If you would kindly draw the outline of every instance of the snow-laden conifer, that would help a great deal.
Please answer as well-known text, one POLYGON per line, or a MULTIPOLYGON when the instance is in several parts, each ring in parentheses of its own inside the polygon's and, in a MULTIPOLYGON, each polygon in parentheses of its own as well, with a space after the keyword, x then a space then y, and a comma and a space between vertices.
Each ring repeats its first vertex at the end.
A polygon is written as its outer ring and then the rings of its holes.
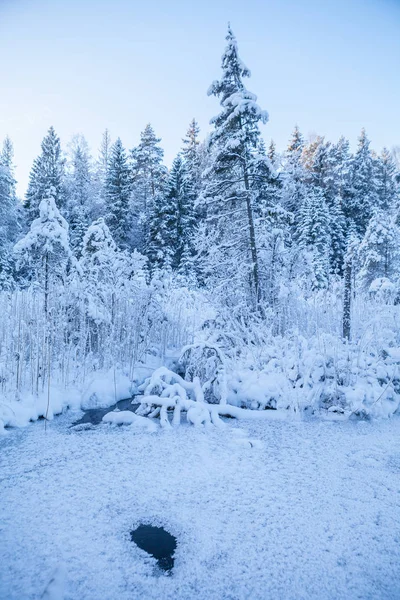
POLYGON ((236 39, 230 27, 226 38, 228 44, 222 57, 222 78, 218 81, 214 81, 208 90, 208 94, 220 98, 221 112, 211 120, 214 129, 209 138, 210 165, 205 174, 206 186, 203 195, 203 203, 207 217, 204 232, 210 243, 207 251, 207 242, 203 242, 204 259, 209 262, 208 272, 212 271, 224 281, 241 289, 255 308, 259 307, 262 295, 260 280, 260 261, 255 222, 256 180, 256 169, 260 138, 259 124, 268 122, 268 113, 259 107, 256 96, 247 90, 242 80, 250 76, 250 72, 239 57, 236 39))
POLYGON ((39 213, 39 206, 41 201, 46 195, 49 189, 53 189, 53 195, 56 205, 60 210, 64 208, 65 204, 64 178, 65 170, 65 160, 62 154, 60 140, 53 127, 50 127, 47 134, 43 140, 41 146, 41 154, 34 161, 30 174, 29 183, 24 205, 27 210, 29 224, 34 219, 38 217, 39 213))
POLYGON ((127 249, 130 245, 130 213, 129 209, 130 187, 129 169, 128 165, 126 152, 119 137, 112 147, 109 160, 109 165, 106 180, 106 220, 115 241, 121 249, 127 249))

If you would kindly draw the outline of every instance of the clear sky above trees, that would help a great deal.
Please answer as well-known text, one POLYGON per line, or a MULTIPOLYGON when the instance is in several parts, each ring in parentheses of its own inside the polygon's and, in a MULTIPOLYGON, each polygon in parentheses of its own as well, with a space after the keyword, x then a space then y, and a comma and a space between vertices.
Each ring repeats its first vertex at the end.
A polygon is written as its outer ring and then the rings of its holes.
POLYGON ((14 142, 20 195, 24 194, 31 165, 40 148, 40 143, 49 126, 53 124, 64 145, 74 133, 83 131, 95 153, 100 143, 102 131, 108 126, 114 140, 119 136, 127 147, 135 146, 146 123, 151 121, 162 141, 167 165, 171 164, 191 117, 196 116, 204 135, 209 129, 208 121, 217 111, 215 99, 206 97, 207 86, 220 74, 219 58, 225 46, 226 25, 229 20, 238 39, 243 60, 252 67, 252 89, 257 91, 260 104, 270 112, 270 121, 263 129, 267 140, 273 136, 280 150, 285 145, 296 122, 305 135, 316 132, 335 140, 342 134, 349 137, 354 148, 361 127, 365 127, 375 149, 400 144, 400 126, 398 117, 400 37, 400 4, 395 0, 266 0, 199 2, 150 0, 144 3, 125 0, 71 0, 67 2, 44 0, 0 0, 0 53, 1 57, 0 138, 8 134, 14 142))

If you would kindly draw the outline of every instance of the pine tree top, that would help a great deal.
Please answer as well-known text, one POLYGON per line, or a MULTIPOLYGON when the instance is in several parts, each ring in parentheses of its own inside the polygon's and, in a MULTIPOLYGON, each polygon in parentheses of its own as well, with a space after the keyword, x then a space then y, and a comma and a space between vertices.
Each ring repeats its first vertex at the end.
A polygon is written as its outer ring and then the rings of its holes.
POLYGON ((304 140, 299 128, 297 124, 296 124, 290 141, 288 146, 287 151, 291 153, 296 152, 301 152, 304 146, 304 140))

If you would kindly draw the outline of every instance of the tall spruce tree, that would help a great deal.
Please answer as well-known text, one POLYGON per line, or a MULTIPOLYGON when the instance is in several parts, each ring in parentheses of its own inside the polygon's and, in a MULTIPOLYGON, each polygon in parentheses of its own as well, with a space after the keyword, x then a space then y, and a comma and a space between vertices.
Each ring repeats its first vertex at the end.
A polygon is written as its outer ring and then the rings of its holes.
POLYGON ((333 205, 335 198, 335 190, 333 184, 333 171, 331 147, 330 142, 325 142, 324 137, 316 136, 318 137, 303 150, 303 159, 306 170, 306 180, 310 186, 320 188, 323 194, 329 208, 333 205))
POLYGON ((6 136, 0 155, 0 288, 6 288, 12 286, 12 249, 16 239, 18 231, 18 213, 16 193, 16 182, 14 178, 13 153, 13 147, 10 139, 6 136))
POLYGON ((152 269, 173 268, 177 268, 179 261, 178 253, 179 241, 178 225, 179 221, 179 208, 178 204, 181 196, 184 192, 183 164, 180 155, 174 161, 169 177, 165 195, 158 195, 153 203, 149 220, 148 249, 148 256, 152 269))
POLYGON ((347 226, 346 221, 342 207, 342 199, 337 195, 332 205, 329 210, 330 251, 329 253, 330 263, 330 273, 342 276, 343 272, 346 248, 347 230, 347 226))
POLYGON ((90 164, 90 159, 87 146, 83 140, 78 140, 72 152, 72 171, 67 178, 67 216, 69 224, 70 238, 71 247, 78 256, 80 256, 82 240, 90 221, 90 217, 94 194, 92 175, 90 164))
POLYGON ((260 109, 256 101, 256 96, 247 90, 243 83, 243 78, 250 76, 250 72, 240 59, 236 40, 229 26, 227 37, 227 46, 222 57, 222 78, 218 81, 214 81, 207 92, 219 98, 222 111, 210 121, 215 127, 209 138, 209 150, 211 154, 211 163, 206 173, 206 185, 204 196, 207 218, 207 227, 204 234, 209 234, 211 244, 203 243, 202 248, 209 263, 209 272, 214 270, 214 276, 220 274, 227 283, 241 287, 249 298, 254 309, 258 309, 262 296, 260 281, 260 260, 258 251, 254 210, 257 171, 256 167, 260 137, 259 123, 267 123, 268 113, 260 109))
POLYGON ((349 198, 351 194, 351 183, 352 161, 352 156, 350 152, 350 145, 348 140, 342 136, 341 136, 336 144, 331 145, 331 163, 333 172, 334 194, 335 197, 339 196, 343 204, 347 204, 349 198))
POLYGON ((292 228, 292 234, 293 238, 298 237, 298 227, 299 215, 307 194, 306 184, 305 183, 306 175, 302 160, 302 155, 304 147, 304 141, 298 126, 296 125, 284 157, 283 164, 282 182, 283 186, 282 193, 282 199, 284 208, 291 213, 293 221, 292 228))
POLYGON ((111 137, 108 129, 106 128, 103 134, 98 156, 97 163, 97 169, 101 181, 104 186, 107 179, 108 172, 110 159, 111 155, 112 143, 111 137))
POLYGON ((47 134, 43 140, 41 146, 41 154, 34 161, 30 174, 29 183, 24 205, 27 210, 28 218, 28 223, 39 216, 39 205, 42 199, 46 197, 49 189, 53 187, 54 199, 57 206, 61 211, 65 208, 65 195, 64 184, 65 160, 62 155, 60 141, 53 127, 50 127, 47 134))
POLYGON ((377 188, 378 204, 381 209, 390 211, 392 212, 398 208, 398 204, 399 196, 396 183, 396 166, 392 156, 386 147, 382 151, 375 161, 375 177, 377 188))
POLYGON ((108 174, 112 143, 111 137, 108 129, 105 129, 102 138, 95 166, 93 177, 93 183, 95 190, 95 196, 93 199, 91 215, 93 219, 97 219, 100 214, 104 214, 106 203, 106 183, 108 174))
POLYGON ((317 187, 313 187, 309 191, 306 199, 303 204, 300 214, 300 227, 299 246, 311 254, 311 258, 313 271, 313 289, 322 289, 328 287, 329 279, 329 253, 331 245, 329 228, 330 224, 329 214, 325 199, 321 188, 317 187))
POLYGON ((344 206, 345 213, 348 220, 353 222, 359 236, 363 236, 365 232, 373 211, 378 202, 377 187, 375 176, 374 160, 370 148, 370 142, 366 134, 365 129, 363 129, 359 138, 359 144, 352 163, 351 184, 352 188, 352 192, 344 206))
POLYGON ((149 255, 150 231, 155 226, 150 224, 150 220, 156 217, 158 209, 162 203, 168 174, 166 167, 162 164, 164 152, 159 145, 160 139, 156 137, 153 127, 149 123, 141 135, 140 144, 131 151, 131 160, 132 166, 131 170, 132 192, 131 204, 134 221, 135 246, 140 252, 149 255))
POLYGON ((185 139, 184 137, 183 142, 182 154, 185 170, 185 178, 187 185, 190 189, 193 196, 193 201, 194 203, 199 194, 201 186, 201 164, 199 134, 200 130, 195 118, 190 123, 185 139))
POLYGON ((306 170, 306 180, 310 189, 319 193, 323 196, 328 214, 330 247, 329 251, 330 273, 342 275, 347 232, 347 227, 343 209, 343 199, 341 195, 345 193, 344 164, 347 147, 345 139, 340 140, 338 146, 333 146, 330 142, 326 142, 323 137, 317 136, 303 151, 303 159, 306 170))
POLYGON ((129 204, 130 196, 130 181, 127 155, 119 137, 111 148, 107 177, 106 180, 106 221, 113 237, 120 249, 125 249, 129 247, 131 243, 129 204))

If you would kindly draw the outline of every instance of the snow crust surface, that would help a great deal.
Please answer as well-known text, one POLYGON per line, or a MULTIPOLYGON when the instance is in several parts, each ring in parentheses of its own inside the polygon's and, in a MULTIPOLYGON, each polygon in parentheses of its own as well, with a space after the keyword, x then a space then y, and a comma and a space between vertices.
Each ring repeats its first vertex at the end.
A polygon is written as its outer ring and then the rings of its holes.
POLYGON ((48 423, 45 434, 43 421, 0 438, 0 597, 9 600, 35 600, 52 590, 54 573, 63 572, 64 586, 57 586, 57 599, 76 600, 192 599, 197 598, 237 600, 275 598, 312 600, 395 599, 400 597, 399 567, 400 561, 400 420, 331 422, 311 421, 229 421, 224 429, 183 426, 149 434, 128 426, 112 427, 106 423, 84 432, 68 428, 74 417, 67 413, 48 423), (156 561, 130 542, 129 532, 141 523, 162 526, 177 538, 174 572, 169 578, 156 571, 156 561))

